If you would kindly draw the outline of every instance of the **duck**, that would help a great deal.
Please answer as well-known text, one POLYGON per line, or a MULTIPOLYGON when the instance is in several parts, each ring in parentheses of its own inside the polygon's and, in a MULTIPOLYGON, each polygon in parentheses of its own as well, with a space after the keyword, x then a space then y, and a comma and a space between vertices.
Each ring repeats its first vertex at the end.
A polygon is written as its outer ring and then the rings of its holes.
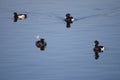
POLYGON ((27 18, 27 14, 17 14, 17 12, 15 12, 13 13, 14 17, 14 22, 17 22, 17 20, 22 20, 27 18))
POLYGON ((71 15, 72 14, 68 13, 65 15, 65 21, 68 22, 73 23, 74 19, 71 15))
POLYGON ((72 14, 68 13, 65 15, 65 19, 66 23, 68 21, 71 23, 73 23, 74 19, 71 15, 72 14))
POLYGON ((68 13, 65 15, 65 19, 64 19, 66 23, 66 27, 69 28, 71 23, 75 22, 74 21, 74 18, 72 17, 70 13, 68 13))
POLYGON ((40 50, 44 50, 47 45, 47 44, 43 38, 39 39, 41 40, 36 41, 36 47, 40 48, 40 50))
POLYGON ((96 53, 102 52, 106 49, 105 48, 104 46, 100 46, 99 43, 99 41, 95 40, 94 43, 95 43, 94 52, 98 52, 96 53))
POLYGON ((100 46, 99 43, 99 42, 100 41, 96 40, 94 41, 95 45, 93 50, 95 54, 95 58, 96 60, 99 59, 99 53, 104 51, 105 50, 104 46, 100 46))

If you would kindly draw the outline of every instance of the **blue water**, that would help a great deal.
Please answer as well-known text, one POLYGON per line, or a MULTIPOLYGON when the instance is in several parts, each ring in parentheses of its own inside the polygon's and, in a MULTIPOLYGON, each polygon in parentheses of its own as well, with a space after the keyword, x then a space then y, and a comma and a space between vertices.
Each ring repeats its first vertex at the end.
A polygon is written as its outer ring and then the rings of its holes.
POLYGON ((30 0, 4 0, 0 2, 0 58, 0 80, 119 80, 120 78, 120 46, 119 48, 120 42, 120 4, 119 6, 120 0, 74 0, 76 1, 70 0, 30 0), (105 51, 99 54, 99 59, 95 60, 95 56, 93 51, 94 45, 94 40, 98 40, 101 45, 105 46, 105 51), (34 45, 37 40, 35 36, 40 35, 41 38, 45 38, 47 45, 46 50, 42 51, 34 45), (64 15, 69 12, 77 20, 72 24, 70 28, 65 28, 64 15), (27 13, 28 18, 24 20, 19 20, 15 23, 13 20, 13 11, 20 13, 27 13))

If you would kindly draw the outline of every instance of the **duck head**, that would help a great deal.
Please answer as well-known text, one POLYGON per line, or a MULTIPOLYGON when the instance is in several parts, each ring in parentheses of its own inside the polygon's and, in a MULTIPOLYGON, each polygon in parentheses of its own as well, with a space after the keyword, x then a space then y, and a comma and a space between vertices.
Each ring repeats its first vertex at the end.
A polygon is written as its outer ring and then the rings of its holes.
POLYGON ((66 16, 66 18, 71 16, 70 13, 67 13, 66 16))
POLYGON ((99 45, 99 41, 95 40, 94 42, 96 47, 97 46, 99 45))
POLYGON ((17 22, 18 16, 16 12, 13 13, 14 17, 14 22, 17 22))

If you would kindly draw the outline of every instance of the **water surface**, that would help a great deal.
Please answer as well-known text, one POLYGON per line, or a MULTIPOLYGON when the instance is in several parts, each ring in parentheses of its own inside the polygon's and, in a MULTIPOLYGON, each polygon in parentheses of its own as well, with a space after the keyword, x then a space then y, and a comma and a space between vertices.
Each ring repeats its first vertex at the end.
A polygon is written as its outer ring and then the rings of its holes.
POLYGON ((75 0, 77 1, 69 0, 43 0, 45 1, 39 0, 30 1, 24 0, 11 0, 11 2, 7 0, 3 0, 5 1, 0 1, 0 14, 1 12, 0 21, 0 80, 119 80, 120 78, 119 74, 120 74, 120 46, 119 48, 120 42, 120 11, 119 0, 91 0, 93 1, 85 0, 75 0), (93 50, 94 46, 93 41, 98 39, 101 45, 105 46, 105 51, 99 54, 99 59, 95 60, 95 56, 93 50), (41 51, 35 46, 35 42, 39 39, 36 39, 36 35, 40 35, 40 37, 44 38, 48 45, 47 45, 45 51, 41 51), (72 24, 70 28, 65 28, 64 15, 69 12, 74 16, 77 21, 72 24), (12 15, 14 11, 21 13, 27 13, 29 17, 25 20, 17 21, 15 24, 13 21, 12 15))

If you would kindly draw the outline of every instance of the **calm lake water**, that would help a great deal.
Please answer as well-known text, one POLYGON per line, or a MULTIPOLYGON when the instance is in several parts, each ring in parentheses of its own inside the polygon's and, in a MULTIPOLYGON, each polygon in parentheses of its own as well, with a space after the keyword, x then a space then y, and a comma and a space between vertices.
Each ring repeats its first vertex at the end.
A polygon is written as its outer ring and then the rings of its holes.
POLYGON ((0 2, 0 14, 1 12, 0 21, 0 80, 120 80, 120 42, 120 4, 119 6, 120 0, 75 0, 77 1, 69 0, 36 0, 32 1, 24 0, 4 0, 0 2), (94 45, 94 40, 98 40, 101 45, 105 46, 105 51, 99 54, 99 59, 95 60, 95 55, 93 51, 94 45), (47 41, 47 46, 43 52, 35 46, 35 42, 37 41, 36 37, 38 34, 41 38, 45 38, 46 43, 47 41), (70 12, 73 17, 77 20, 72 24, 70 28, 66 28, 63 20, 66 13, 70 12), (27 13, 28 18, 24 20, 18 20, 17 22, 13 22, 13 12, 21 13, 27 13))

